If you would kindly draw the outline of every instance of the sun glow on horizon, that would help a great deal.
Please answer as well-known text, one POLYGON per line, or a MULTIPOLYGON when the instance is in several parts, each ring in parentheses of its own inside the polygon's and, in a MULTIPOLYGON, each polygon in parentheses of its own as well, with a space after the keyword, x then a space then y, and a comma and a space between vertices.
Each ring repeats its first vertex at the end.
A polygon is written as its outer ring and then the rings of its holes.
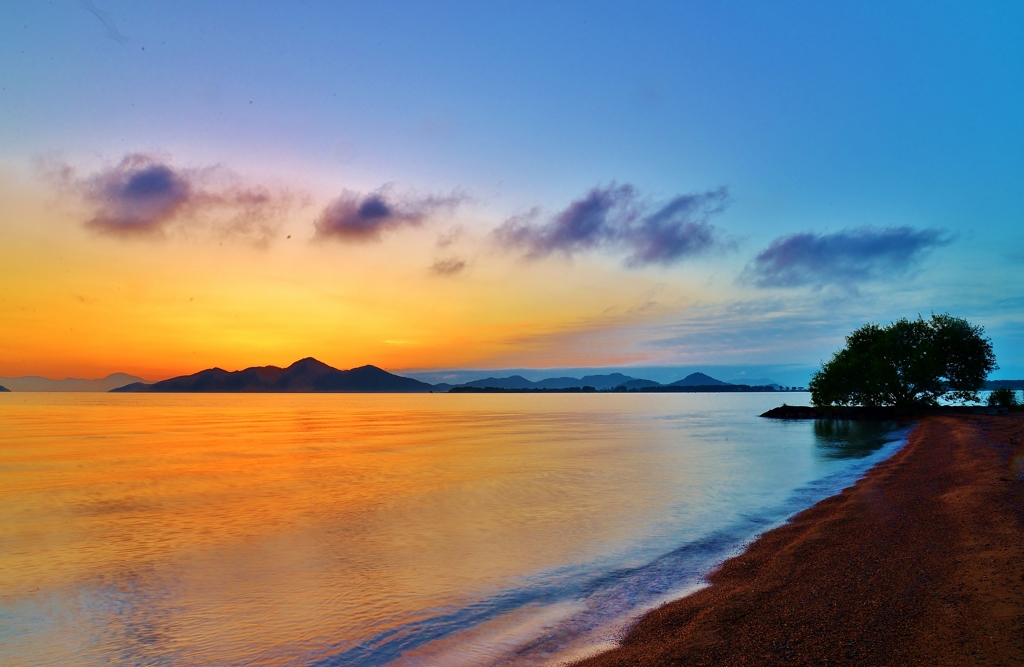
POLYGON ((418 369, 564 361, 590 366, 644 360, 657 356, 596 340, 580 345, 589 332, 635 325, 675 312, 693 300, 684 289, 653 286, 651 275, 623 275, 607 262, 556 260, 524 266, 522 261, 480 243, 460 276, 437 275, 429 269, 440 253, 435 238, 447 228, 443 222, 378 242, 350 246, 302 237, 309 215, 284 220, 271 241, 263 247, 186 225, 163 238, 120 238, 101 235, 81 226, 86 213, 71 202, 7 187, 4 198, 18 203, 0 214, 0 221, 10 239, 0 250, 0 293, 5 325, 0 332, 0 344, 11 351, 0 363, 0 375, 99 376, 118 371, 153 379, 189 373, 214 366, 233 370, 255 365, 285 365, 309 355, 342 369, 370 363, 385 368, 418 369))

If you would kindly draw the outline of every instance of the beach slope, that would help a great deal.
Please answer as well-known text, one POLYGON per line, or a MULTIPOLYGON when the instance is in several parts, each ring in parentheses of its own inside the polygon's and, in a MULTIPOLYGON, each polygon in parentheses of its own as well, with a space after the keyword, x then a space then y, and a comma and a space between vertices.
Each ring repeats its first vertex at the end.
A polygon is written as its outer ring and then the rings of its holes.
POLYGON ((912 431, 907 446, 849 489, 797 515, 791 522, 762 536, 744 554, 730 560, 709 577, 713 586, 649 612, 632 630, 619 648, 580 663, 588 667, 682 665, 1021 665, 1024 661, 1024 413, 997 417, 928 417, 912 431))

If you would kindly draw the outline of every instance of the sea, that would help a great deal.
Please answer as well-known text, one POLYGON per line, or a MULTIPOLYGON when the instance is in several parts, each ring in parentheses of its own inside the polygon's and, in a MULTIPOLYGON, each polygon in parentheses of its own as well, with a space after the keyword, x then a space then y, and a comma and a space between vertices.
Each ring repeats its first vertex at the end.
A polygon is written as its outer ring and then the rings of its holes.
POLYGON ((0 393, 0 664, 24 666, 422 666, 557 665, 612 647, 644 611, 702 588, 708 571, 793 514, 842 489, 903 446, 910 426, 894 424, 768 420, 757 415, 781 403, 808 404, 807 394, 656 394, 162 394, 0 393))

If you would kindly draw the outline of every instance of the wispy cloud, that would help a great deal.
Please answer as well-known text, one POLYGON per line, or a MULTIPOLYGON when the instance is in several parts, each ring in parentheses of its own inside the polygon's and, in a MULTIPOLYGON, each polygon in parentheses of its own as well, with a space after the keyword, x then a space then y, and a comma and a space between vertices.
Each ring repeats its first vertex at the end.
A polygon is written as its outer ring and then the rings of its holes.
POLYGON ((458 274, 465 270, 468 264, 465 260, 455 257, 436 261, 430 266, 430 271, 436 275, 445 276, 453 276, 458 274))
POLYGON ((777 238, 748 265, 741 277, 742 281, 761 287, 782 287, 811 286, 817 288, 834 285, 855 291, 857 284, 907 272, 931 249, 948 244, 951 240, 943 231, 932 229, 919 230, 906 226, 883 229, 865 227, 828 234, 800 233, 777 238))
POLYGON ((465 231, 464 227, 461 225, 457 225, 445 232, 438 235, 436 242, 437 248, 446 248, 456 243, 464 235, 465 231))
POLYGON ((347 242, 379 241, 385 232, 391 232, 403 227, 421 226, 429 217, 442 210, 452 210, 465 200, 464 196, 456 193, 448 196, 422 196, 397 194, 385 187, 367 194, 346 190, 326 207, 315 222, 316 238, 331 238, 347 242))
POLYGON ((81 0, 84 9, 96 17, 102 24, 106 32, 107 37, 123 46, 130 40, 119 31, 109 13, 98 8, 94 4, 88 0, 81 0))
POLYGON ((293 197, 287 192, 276 191, 264 186, 243 185, 233 175, 221 168, 187 169, 174 167, 165 158, 137 153, 127 155, 119 163, 88 176, 79 177, 72 167, 64 165, 57 170, 60 180, 80 196, 92 208, 92 216, 83 224, 98 233, 125 238, 139 237, 162 238, 171 226, 178 223, 208 224, 221 236, 242 238, 264 245, 274 233, 280 220, 293 204, 293 197))
POLYGON ((538 259, 557 252, 567 256, 600 248, 626 253, 625 263, 629 268, 656 265, 668 266, 726 244, 722 241, 720 230, 709 223, 710 218, 724 210, 728 202, 728 194, 726 189, 677 196, 660 206, 652 206, 640 197, 632 184, 614 184, 604 187, 596 187, 553 217, 545 219, 537 208, 527 214, 509 219, 494 232, 495 239, 504 248, 524 250, 527 259, 538 259))
POLYGON ((765 358, 786 359, 799 364, 817 364, 840 346, 845 334, 866 321, 904 311, 887 302, 848 300, 841 306, 832 305, 821 296, 814 298, 763 298, 715 303, 695 302, 651 308, 640 306, 515 333, 501 341, 500 352, 487 360, 487 366, 509 366, 578 365, 587 366, 646 365, 741 364, 762 363, 765 358))

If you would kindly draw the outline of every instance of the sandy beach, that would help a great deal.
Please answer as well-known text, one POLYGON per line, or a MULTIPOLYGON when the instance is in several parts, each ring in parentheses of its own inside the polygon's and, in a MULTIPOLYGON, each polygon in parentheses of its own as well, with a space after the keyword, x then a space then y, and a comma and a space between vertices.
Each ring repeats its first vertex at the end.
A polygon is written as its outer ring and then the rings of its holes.
POLYGON ((635 626, 619 648, 579 663, 588 667, 639 665, 1024 665, 1024 413, 1007 416, 927 417, 913 430, 905 447, 851 488, 797 515, 791 522, 762 536, 745 553, 728 561, 710 577, 711 587, 652 611, 635 626))

